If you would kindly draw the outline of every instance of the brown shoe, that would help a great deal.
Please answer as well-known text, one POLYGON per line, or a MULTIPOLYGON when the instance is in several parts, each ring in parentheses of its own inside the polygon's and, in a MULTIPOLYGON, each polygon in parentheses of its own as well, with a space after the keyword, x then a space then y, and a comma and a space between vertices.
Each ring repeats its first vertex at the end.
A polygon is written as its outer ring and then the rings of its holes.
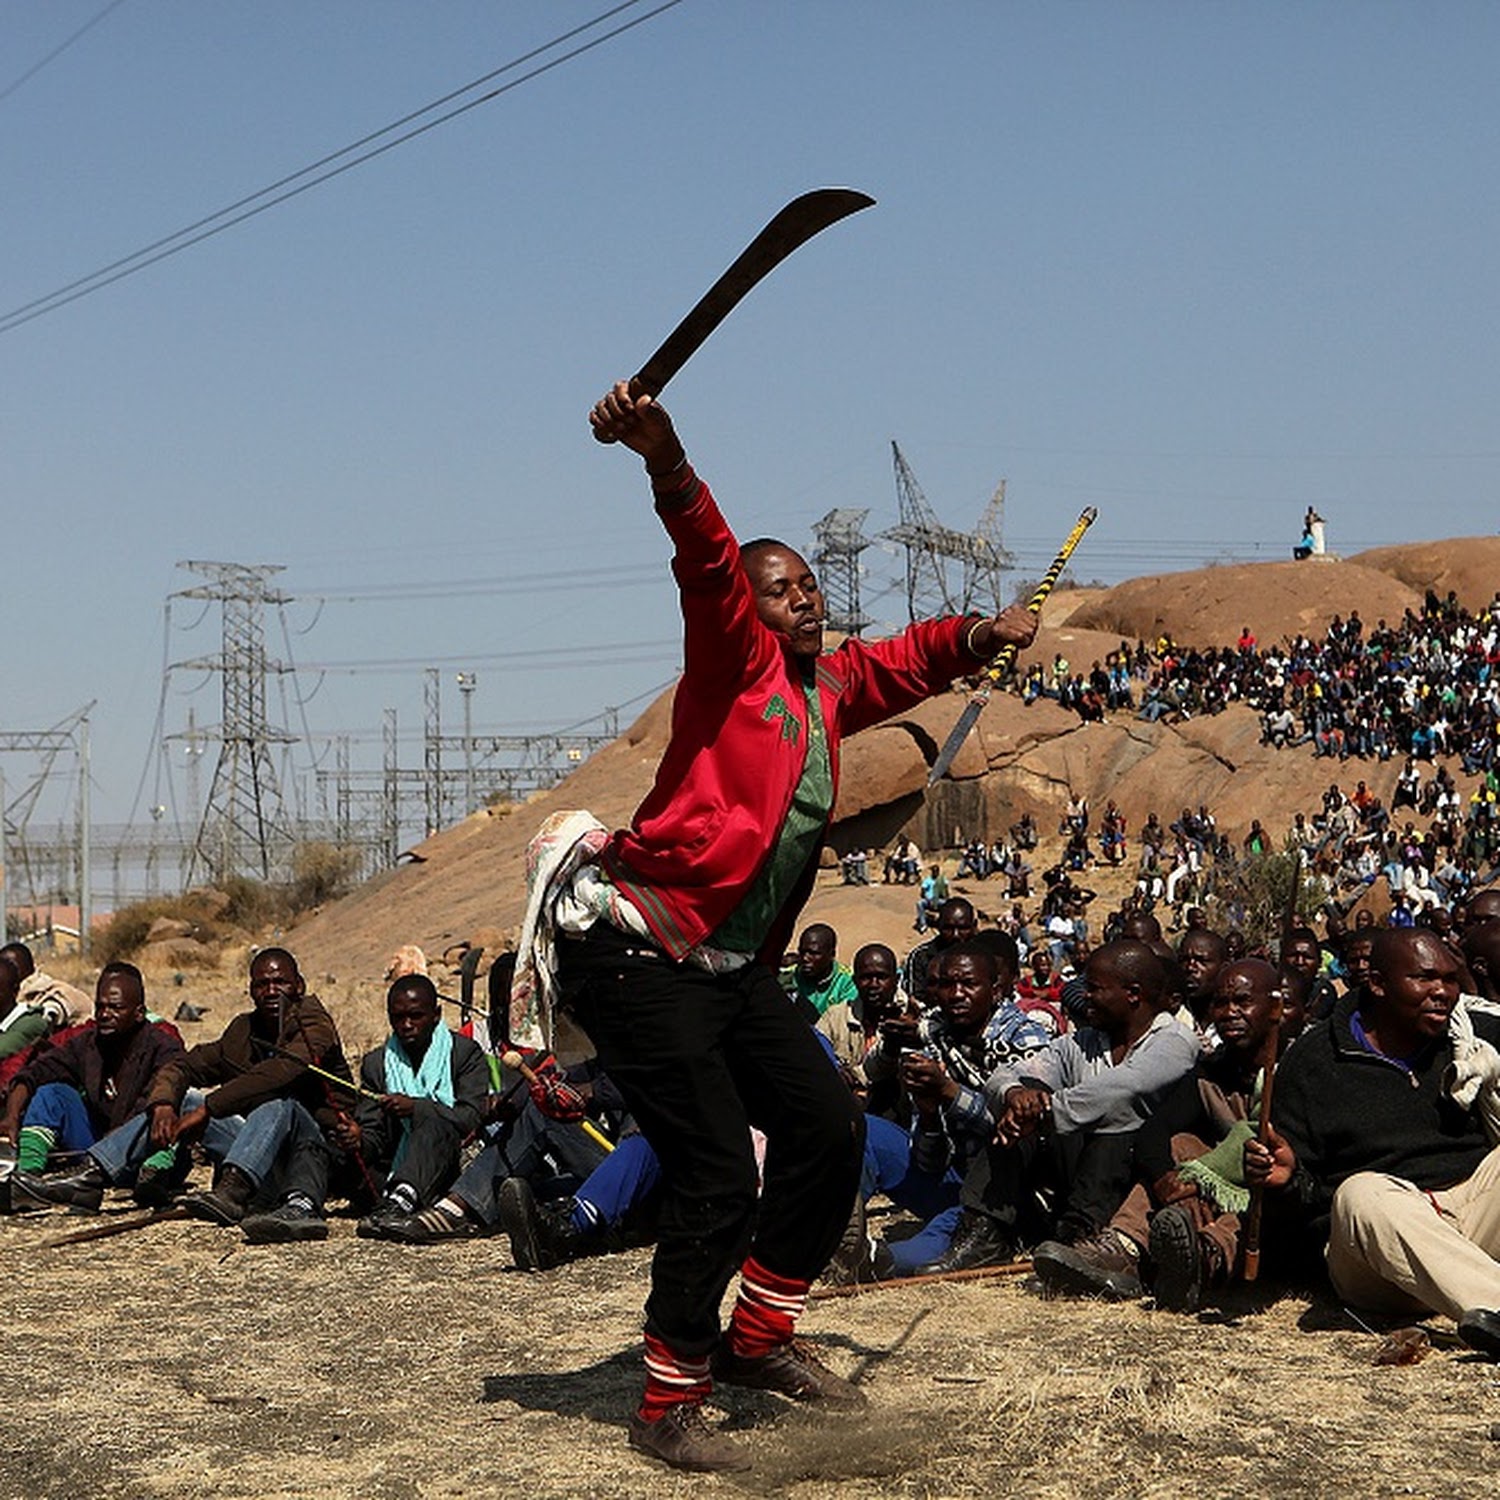
POLYGON ((1145 1290, 1140 1273, 1139 1255, 1130 1252, 1135 1248, 1115 1231, 1107 1229, 1095 1237, 1071 1245, 1053 1241, 1044 1242, 1033 1251, 1033 1264, 1037 1277, 1049 1291, 1118 1300, 1129 1300, 1142 1296, 1145 1290))
POLYGON ((712 1372, 716 1380, 745 1387, 771 1391, 801 1402, 813 1402, 835 1408, 858 1409, 868 1405, 868 1397, 857 1386, 828 1369, 804 1341, 793 1339, 776 1346, 765 1355, 754 1358, 735 1356, 726 1337, 719 1345, 712 1362, 712 1372))
POLYGON ((683 1403, 672 1407, 656 1421, 647 1421, 638 1414, 632 1415, 629 1425, 628 1440, 631 1447, 659 1459, 673 1468, 694 1472, 736 1472, 750 1469, 752 1460, 739 1445, 709 1427, 698 1403, 683 1403))
POLYGON ((239 1168, 231 1164, 223 1165, 211 1190, 190 1193, 181 1198, 180 1205, 190 1217, 229 1227, 237 1225, 244 1219, 257 1192, 257 1184, 239 1168))

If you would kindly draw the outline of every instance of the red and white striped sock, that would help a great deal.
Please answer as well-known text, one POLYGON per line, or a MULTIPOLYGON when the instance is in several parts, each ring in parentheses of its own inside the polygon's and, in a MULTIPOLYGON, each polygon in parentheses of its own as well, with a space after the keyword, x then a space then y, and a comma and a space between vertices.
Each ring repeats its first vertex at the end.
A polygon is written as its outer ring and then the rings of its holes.
POLYGON ((752 1256, 746 1259, 742 1268, 740 1288, 729 1326, 730 1349, 736 1357, 753 1359, 761 1357, 790 1340, 806 1303, 810 1281, 781 1276, 767 1269, 752 1256))
POLYGON ((685 1404, 701 1404, 711 1394, 712 1386, 708 1356, 685 1357, 676 1353, 657 1336, 647 1331, 645 1335, 646 1385, 638 1412, 642 1420, 654 1423, 673 1407, 685 1404))

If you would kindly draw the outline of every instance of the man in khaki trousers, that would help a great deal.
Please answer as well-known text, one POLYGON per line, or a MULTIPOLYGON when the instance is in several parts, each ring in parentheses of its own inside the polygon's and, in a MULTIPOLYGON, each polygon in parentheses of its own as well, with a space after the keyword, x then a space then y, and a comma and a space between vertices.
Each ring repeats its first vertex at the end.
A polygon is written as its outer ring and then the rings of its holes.
POLYGON ((1456 1086, 1465 1073, 1495 1068, 1482 1044, 1500 1045, 1500 1018, 1490 1011, 1469 1013, 1473 1038, 1456 1043, 1449 1029, 1459 991, 1459 969, 1453 954, 1433 931, 1415 928, 1382 931, 1375 941, 1369 983, 1340 1000, 1328 1021, 1312 1029, 1290 1049, 1277 1072, 1270 1148, 1253 1141, 1246 1146, 1246 1178, 1268 1185, 1267 1210, 1299 1209, 1328 1235, 1328 1271, 1337 1292, 1355 1305, 1391 1312, 1436 1310, 1454 1317, 1465 1343, 1494 1359, 1500 1359, 1500 1159, 1484 1123, 1493 1083, 1485 1083, 1473 1098, 1456 1086))

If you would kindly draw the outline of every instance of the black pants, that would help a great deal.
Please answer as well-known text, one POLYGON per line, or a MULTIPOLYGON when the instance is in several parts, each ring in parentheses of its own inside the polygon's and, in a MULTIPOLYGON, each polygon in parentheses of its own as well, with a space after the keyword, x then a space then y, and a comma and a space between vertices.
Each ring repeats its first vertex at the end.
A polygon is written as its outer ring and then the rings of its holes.
POLYGON ((559 1187, 563 1196, 576 1189, 605 1158, 608 1153, 576 1123, 550 1120, 523 1094, 520 1115, 496 1129, 489 1142, 449 1190, 483 1224, 492 1228, 500 1222, 499 1192, 503 1182, 512 1176, 522 1177, 541 1194, 543 1182, 559 1187))
POLYGON ((717 1341, 722 1295, 749 1248, 769 1272, 810 1281, 823 1269, 845 1229, 858 1186, 863 1150, 863 1120, 855 1101, 810 1028, 797 1014, 770 969, 755 964, 723 977, 670 960, 601 921, 582 939, 559 941, 562 992, 662 1165, 662 1197, 646 1328, 686 1358, 708 1353, 717 1341), (750 1125, 764 1131, 768 1141, 758 1214, 750 1125))
POLYGON ((1011 1146, 994 1145, 974 1159, 966 1172, 961 1195, 962 1206, 998 1221, 1022 1244, 1050 1237, 1073 1242, 1091 1237, 1107 1224, 1134 1184, 1134 1133, 1104 1134, 1079 1131, 1028 1137, 1011 1146), (1041 1208, 1037 1189, 1052 1202, 1050 1213, 1041 1208))
POLYGON ((403 1182, 411 1187, 421 1205, 431 1204, 453 1180, 459 1171, 459 1156, 464 1137, 463 1129, 435 1111, 419 1108, 413 1116, 405 1154, 398 1168, 391 1167, 402 1138, 402 1119, 382 1112, 378 1120, 364 1126, 359 1149, 374 1183, 386 1191, 403 1182))

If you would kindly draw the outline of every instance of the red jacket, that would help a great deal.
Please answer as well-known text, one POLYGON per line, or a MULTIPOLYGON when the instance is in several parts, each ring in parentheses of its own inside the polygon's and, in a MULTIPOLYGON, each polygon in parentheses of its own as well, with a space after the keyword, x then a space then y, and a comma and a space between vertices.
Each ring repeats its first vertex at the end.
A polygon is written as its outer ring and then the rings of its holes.
MULTIPOLYGON (((702 480, 690 480, 686 501, 658 498, 658 512, 676 547, 673 564, 684 617, 684 671, 675 695, 671 736, 652 788, 627 829, 616 833, 601 858, 605 868, 638 908, 667 952, 677 958, 708 938, 737 909, 775 846, 806 758, 807 710, 800 670, 759 616, 735 538, 702 480)), ((840 739, 916 705, 977 665, 964 643, 968 620, 956 617, 912 626, 895 638, 873 644, 852 638, 817 660, 816 676, 836 795, 840 739)), ((816 872, 814 861, 767 938, 762 953, 779 955, 816 872)))

